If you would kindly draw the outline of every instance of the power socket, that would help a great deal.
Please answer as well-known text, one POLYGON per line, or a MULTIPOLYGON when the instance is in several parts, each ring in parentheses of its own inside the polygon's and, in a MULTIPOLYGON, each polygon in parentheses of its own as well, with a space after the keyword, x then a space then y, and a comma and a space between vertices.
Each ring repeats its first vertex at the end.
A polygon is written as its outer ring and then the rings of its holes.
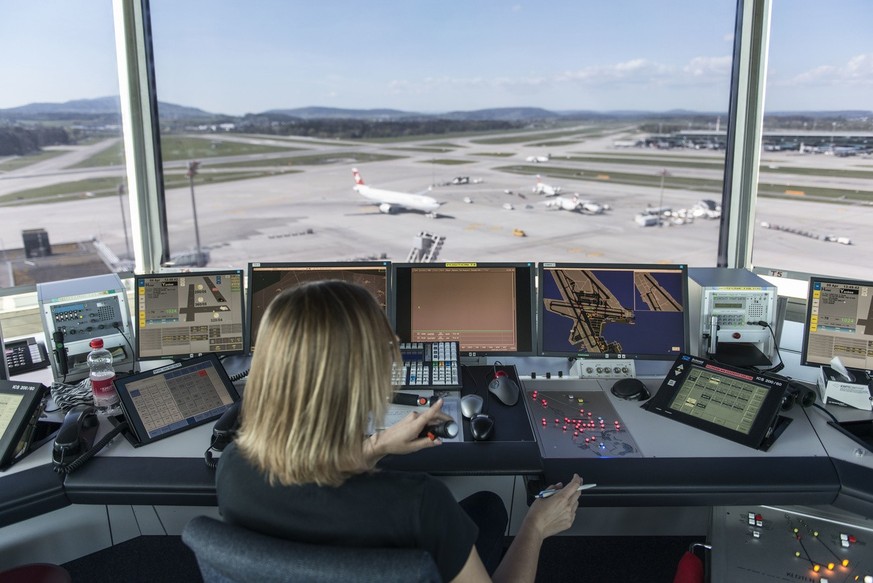
POLYGON ((573 363, 569 376, 577 376, 582 379, 602 379, 635 378, 635 364, 633 360, 627 359, 580 359, 573 363))

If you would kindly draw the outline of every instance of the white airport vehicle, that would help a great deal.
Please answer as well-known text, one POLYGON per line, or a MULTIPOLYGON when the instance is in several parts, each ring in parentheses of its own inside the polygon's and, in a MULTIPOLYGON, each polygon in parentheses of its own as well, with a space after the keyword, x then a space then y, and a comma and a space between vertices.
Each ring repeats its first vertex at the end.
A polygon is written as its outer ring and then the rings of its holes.
POLYGON ((392 214, 401 209, 413 210, 423 212, 430 218, 436 218, 439 207, 443 204, 432 197, 424 194, 413 194, 374 188, 365 184, 357 168, 352 169, 355 182, 354 190, 367 199, 379 205, 379 210, 383 213, 392 214))

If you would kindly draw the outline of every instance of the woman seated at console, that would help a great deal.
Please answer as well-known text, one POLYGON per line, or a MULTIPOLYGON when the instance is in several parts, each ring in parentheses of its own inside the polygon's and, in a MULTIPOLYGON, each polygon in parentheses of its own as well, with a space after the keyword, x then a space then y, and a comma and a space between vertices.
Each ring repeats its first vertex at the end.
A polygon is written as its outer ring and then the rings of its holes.
POLYGON ((491 570, 495 581, 533 581, 542 540, 570 527, 575 517, 581 480, 577 475, 553 497, 535 500, 502 561, 502 541, 508 518, 501 499, 492 493, 480 493, 458 503, 444 484, 426 474, 374 470, 377 461, 386 454, 403 454, 442 444, 421 435, 426 426, 449 418, 441 410, 441 400, 422 413, 412 413, 391 427, 366 438, 371 419, 382 419, 392 394, 391 365, 400 359, 396 338, 382 309, 365 288, 339 280, 306 284, 281 294, 271 303, 262 320, 243 400, 241 427, 235 443, 222 454, 217 475, 219 509, 228 522, 277 537, 308 543, 365 547, 414 547, 429 550, 444 581, 488 581, 491 570))

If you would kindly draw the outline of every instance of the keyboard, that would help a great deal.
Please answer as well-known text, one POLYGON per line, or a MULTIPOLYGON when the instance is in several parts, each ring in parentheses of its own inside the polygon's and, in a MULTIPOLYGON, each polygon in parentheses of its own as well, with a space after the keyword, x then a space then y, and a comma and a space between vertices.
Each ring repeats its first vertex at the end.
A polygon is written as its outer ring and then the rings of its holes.
POLYGON ((458 389, 462 389, 459 349, 459 343, 455 341, 443 341, 441 342, 419 342, 401 343, 399 347, 403 362, 402 366, 395 366, 392 375, 392 384, 399 388, 458 389))

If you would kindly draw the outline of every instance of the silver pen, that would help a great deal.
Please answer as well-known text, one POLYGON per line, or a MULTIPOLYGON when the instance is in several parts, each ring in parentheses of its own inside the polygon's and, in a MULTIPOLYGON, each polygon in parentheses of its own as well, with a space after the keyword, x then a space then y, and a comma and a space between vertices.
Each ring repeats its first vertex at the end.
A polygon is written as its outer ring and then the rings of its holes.
MULTIPOLYGON (((536 498, 544 499, 549 497, 561 490, 557 489, 545 489, 538 493, 535 497, 536 498)), ((576 490, 580 491, 596 487, 598 485, 595 483, 581 484, 576 490)))

